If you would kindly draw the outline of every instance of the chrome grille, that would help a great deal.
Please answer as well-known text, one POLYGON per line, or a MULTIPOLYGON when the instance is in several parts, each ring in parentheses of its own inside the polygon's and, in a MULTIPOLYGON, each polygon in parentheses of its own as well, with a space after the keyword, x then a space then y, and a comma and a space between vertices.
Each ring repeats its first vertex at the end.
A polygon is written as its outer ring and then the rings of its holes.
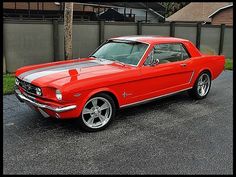
POLYGON ((19 84, 27 93, 31 94, 36 95, 36 89, 37 87, 33 85, 32 84, 22 80, 18 79, 19 80, 19 84))

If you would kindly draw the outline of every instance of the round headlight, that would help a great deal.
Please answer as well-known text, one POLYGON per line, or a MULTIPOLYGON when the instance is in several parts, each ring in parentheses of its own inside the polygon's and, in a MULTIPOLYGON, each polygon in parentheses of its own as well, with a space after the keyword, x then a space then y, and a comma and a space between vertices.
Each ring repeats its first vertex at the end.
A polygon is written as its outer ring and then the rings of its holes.
POLYGON ((57 89, 56 92, 56 97, 58 100, 62 100, 62 96, 61 91, 57 89))
POLYGON ((36 90, 36 94, 40 96, 42 95, 42 93, 41 89, 37 87, 36 90))
POLYGON ((16 77, 15 82, 16 83, 14 84, 19 85, 19 81, 16 77))

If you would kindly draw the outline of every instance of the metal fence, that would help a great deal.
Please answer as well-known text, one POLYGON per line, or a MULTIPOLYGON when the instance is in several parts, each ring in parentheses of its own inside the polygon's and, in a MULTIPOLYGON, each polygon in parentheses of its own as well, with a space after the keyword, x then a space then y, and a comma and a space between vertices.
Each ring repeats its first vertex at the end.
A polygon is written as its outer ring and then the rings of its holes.
MULTIPOLYGON (((233 58, 233 27, 227 27, 224 25, 217 26, 196 24, 155 23, 151 23, 107 22, 80 22, 73 22, 73 58, 86 57, 93 51, 105 40, 111 37, 127 35, 150 35, 173 36, 187 39, 193 42, 203 53, 214 54, 222 54, 229 58, 233 58)), ((18 68, 26 65, 42 63, 55 61, 64 60, 64 37, 63 22, 53 20, 51 21, 26 21, 4 20, 3 27, 3 49, 7 72, 14 72, 18 68)))

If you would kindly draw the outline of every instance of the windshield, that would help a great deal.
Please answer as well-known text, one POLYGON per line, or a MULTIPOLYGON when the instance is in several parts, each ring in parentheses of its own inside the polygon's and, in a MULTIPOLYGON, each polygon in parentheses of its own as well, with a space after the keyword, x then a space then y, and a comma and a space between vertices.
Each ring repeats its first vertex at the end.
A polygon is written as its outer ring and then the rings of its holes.
POLYGON ((109 41, 103 45, 94 53, 90 56, 97 58, 106 59, 108 60, 121 62, 126 64, 137 65, 141 59, 148 46, 147 44, 139 42, 133 41, 109 41))

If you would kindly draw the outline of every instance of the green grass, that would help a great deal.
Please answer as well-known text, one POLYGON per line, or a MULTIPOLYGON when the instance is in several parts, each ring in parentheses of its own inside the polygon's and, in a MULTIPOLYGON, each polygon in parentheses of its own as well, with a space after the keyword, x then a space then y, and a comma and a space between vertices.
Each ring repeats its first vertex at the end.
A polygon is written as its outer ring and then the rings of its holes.
POLYGON ((225 68, 227 70, 233 70, 233 59, 226 59, 225 68))
POLYGON ((14 93, 14 89, 15 79, 14 75, 10 74, 6 74, 4 75, 3 76, 3 93, 4 95, 9 94, 10 94, 14 93))

